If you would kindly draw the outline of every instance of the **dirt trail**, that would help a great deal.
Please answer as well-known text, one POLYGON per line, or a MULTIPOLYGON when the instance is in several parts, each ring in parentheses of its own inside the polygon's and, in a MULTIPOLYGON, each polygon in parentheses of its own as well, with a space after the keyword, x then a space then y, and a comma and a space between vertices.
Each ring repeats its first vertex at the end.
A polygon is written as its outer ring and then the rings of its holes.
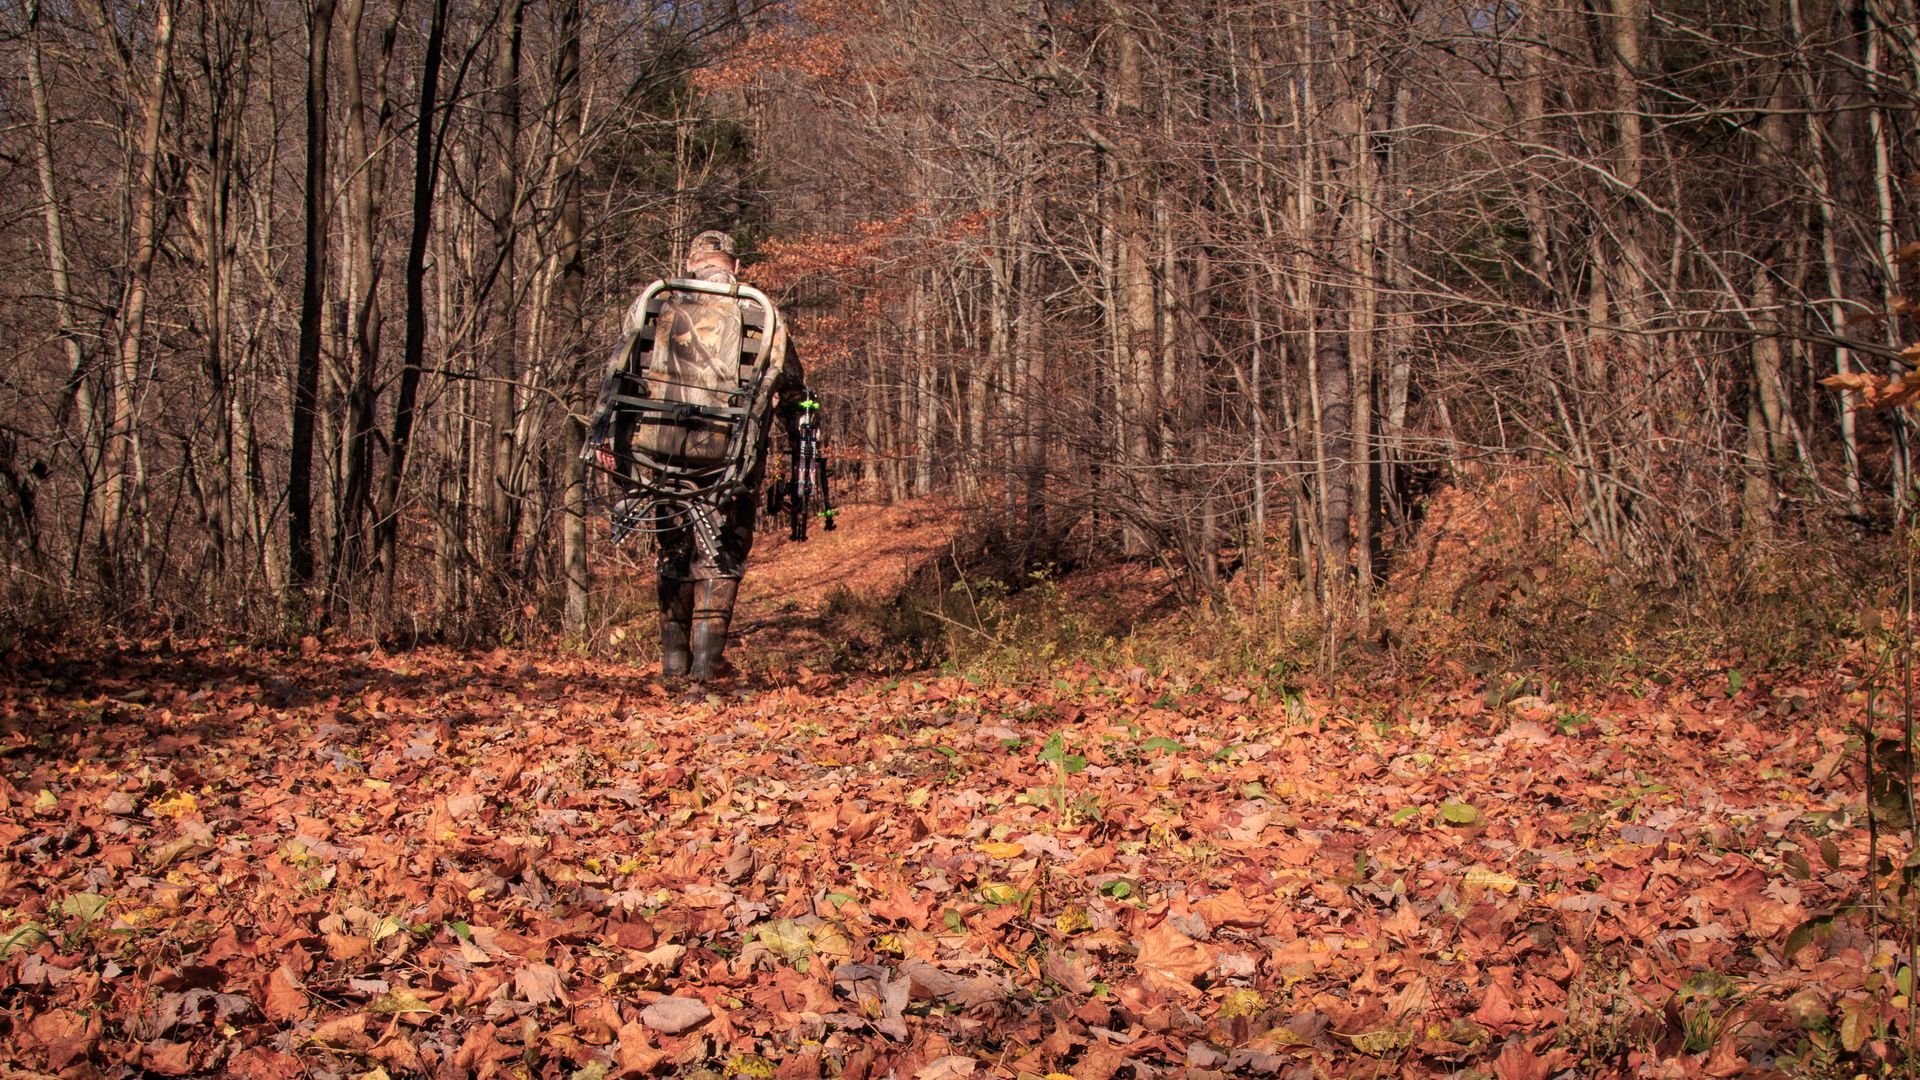
POLYGON ((729 659, 745 671, 772 674, 799 669, 823 670, 835 658, 835 644, 827 635, 821 619, 836 592, 842 588, 871 599, 884 599, 899 593, 915 572, 945 555, 960 521, 959 511, 940 500, 928 499, 893 505, 856 504, 840 508, 838 528, 827 532, 815 518, 806 542, 789 541, 785 528, 761 533, 756 539, 737 607, 729 659))

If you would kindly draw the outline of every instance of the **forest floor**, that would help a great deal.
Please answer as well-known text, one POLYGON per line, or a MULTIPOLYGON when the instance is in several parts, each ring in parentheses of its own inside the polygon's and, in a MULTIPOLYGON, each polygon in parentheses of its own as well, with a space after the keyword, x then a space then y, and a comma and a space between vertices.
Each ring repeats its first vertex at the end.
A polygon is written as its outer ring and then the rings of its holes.
POLYGON ((1885 925, 1855 909, 1869 872, 1866 800, 1848 733, 1865 706, 1841 672, 1757 673, 1510 700, 1460 673, 1290 687, 1066 665, 1035 681, 829 675, 834 642, 817 621, 842 565, 855 592, 894 589, 946 544, 931 516, 908 510, 760 553, 741 614, 748 673, 689 700, 647 670, 546 650, 382 649, 337 641, 278 651, 220 644, 81 648, 8 658, 0 684, 0 1063, 22 1075, 495 1076, 957 1077, 1278 1076, 1855 1076, 1898 1057, 1909 1019, 1885 925))

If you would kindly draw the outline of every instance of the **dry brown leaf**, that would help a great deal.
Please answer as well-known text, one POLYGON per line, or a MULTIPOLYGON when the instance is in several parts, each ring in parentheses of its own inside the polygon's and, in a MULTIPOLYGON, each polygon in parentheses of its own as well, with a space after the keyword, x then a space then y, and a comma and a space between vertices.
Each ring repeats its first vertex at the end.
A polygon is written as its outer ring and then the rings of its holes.
POLYGON ((1502 1029, 1511 1024, 1514 1018, 1509 995, 1504 985, 1498 981, 1490 981, 1480 1004, 1472 1016, 1475 1021, 1491 1029, 1502 1029))
POLYGON ((1549 1064, 1522 1043, 1517 1042, 1508 1046, 1494 1062, 1494 1074, 1498 1080, 1546 1080, 1549 1064))
POLYGON ((653 1044, 650 1033, 645 1026, 637 1022, 629 1022, 622 1025, 619 1031, 619 1044, 617 1058, 620 1076, 629 1078, 647 1075, 660 1066, 668 1057, 666 1052, 653 1044))
POLYGON ((192 1062, 191 1049, 188 1044, 163 1040, 156 1040, 145 1044, 140 1051, 140 1066, 148 1072, 168 1076, 184 1076, 196 1071, 192 1062))
MULTIPOLYGON (((1920 399, 1920 377, 1909 381, 1904 378, 1895 379, 1884 375, 1860 372, 1843 372, 1820 379, 1822 385, 1856 394, 1861 398, 1858 408, 1873 410, 1885 410, 1909 405, 1920 399)), ((1915 358, 1920 358, 1920 345, 1910 347, 1915 358)))
POLYGON ((927 929, 933 901, 932 894, 921 892, 916 899, 914 889, 901 884, 886 897, 868 904, 868 911, 877 918, 901 921, 917 929, 927 929))
POLYGON ((1382 921, 1381 926, 1383 931, 1404 943, 1412 941, 1420 932, 1422 924, 1420 914, 1412 903, 1402 902, 1391 915, 1382 921))
POLYGON ((418 1047, 409 1039, 402 1035, 396 1034, 382 1040, 368 1051, 368 1055, 403 1074, 420 1074, 427 1071, 418 1047))
POLYGON ((372 1044, 366 1035, 367 1016, 361 1012, 331 1019, 315 1027, 312 1038, 315 1042, 332 1047, 354 1050, 364 1050, 372 1044))
POLYGON ((679 1034, 698 1026, 713 1016, 712 1010, 706 1003, 696 998, 681 996, 668 996, 657 1000, 642 1010, 639 1021, 647 1027, 668 1034, 679 1034))
POLYGON ((1388 1008, 1389 1016, 1398 1021, 1417 1019, 1428 1011, 1432 1004, 1432 989, 1430 981, 1424 976, 1417 976, 1390 1000, 1388 1008))
POLYGON ((37 1015, 28 1025, 28 1033, 45 1048, 48 1055, 48 1070, 56 1072, 65 1069, 68 1064, 84 1058, 90 1054, 102 1036, 102 1025, 97 1015, 84 1015, 71 1010, 59 1009, 37 1015))
POLYGON ((304 1017, 308 1009, 308 999, 300 981, 285 963, 277 967, 267 982, 262 1009, 268 1019, 278 1022, 292 1021, 304 1017))
POLYGON ((563 1004, 570 1004, 559 971, 549 964, 536 962, 525 965, 514 976, 515 992, 524 1000, 535 1005, 541 1005, 557 1001, 563 1004))
POLYGON ((1109 1080, 1126 1063, 1129 1056, 1125 1048, 1108 1044, 1101 1044, 1090 1048, 1073 1067, 1070 1075, 1075 1080, 1109 1080))
POLYGON ((1093 981, 1086 971, 1084 955, 1055 950, 1048 952, 1044 965, 1045 976, 1075 994, 1092 993, 1093 981))
POLYGON ((914 1080, 959 1080, 973 1075, 978 1064, 974 1058, 958 1055, 947 1055, 935 1059, 914 1073, 914 1080))
POLYGON ((470 1030, 453 1056, 453 1066, 469 1073, 477 1072, 489 1063, 514 1056, 517 1050, 513 1047, 498 1042, 498 1031, 493 1024, 480 1024, 470 1030))
POLYGON ((1236 890, 1213 894, 1202 899, 1193 905, 1195 911, 1211 926, 1233 926, 1247 928, 1256 928, 1264 925, 1267 915, 1251 909, 1242 893, 1236 890))
POLYGON ((1147 931, 1137 942, 1138 954, 1135 963, 1136 968, 1149 984, 1196 997, 1199 992, 1193 981, 1213 966, 1213 950, 1176 930, 1167 922, 1163 921, 1147 931))
POLYGON ((229 1075, 245 1080, 297 1080, 308 1074, 304 1064, 296 1057, 263 1047, 252 1047, 241 1050, 227 1061, 224 1067, 229 1075))

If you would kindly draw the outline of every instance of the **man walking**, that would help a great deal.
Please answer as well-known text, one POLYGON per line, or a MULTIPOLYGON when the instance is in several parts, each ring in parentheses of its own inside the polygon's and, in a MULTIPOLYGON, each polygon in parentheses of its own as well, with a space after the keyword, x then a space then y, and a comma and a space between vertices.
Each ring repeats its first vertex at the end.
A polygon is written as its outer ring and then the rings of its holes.
POLYGON ((615 508, 616 535, 635 530, 656 536, 662 676, 705 681, 715 674, 725 649, 731 615, 752 543, 771 427, 776 422, 786 430, 790 446, 797 446, 802 402, 811 403, 798 359, 779 314, 764 294, 741 283, 733 240, 724 232, 709 229, 693 238, 683 277, 649 285, 629 310, 589 442, 590 460, 618 478, 627 497, 615 508))

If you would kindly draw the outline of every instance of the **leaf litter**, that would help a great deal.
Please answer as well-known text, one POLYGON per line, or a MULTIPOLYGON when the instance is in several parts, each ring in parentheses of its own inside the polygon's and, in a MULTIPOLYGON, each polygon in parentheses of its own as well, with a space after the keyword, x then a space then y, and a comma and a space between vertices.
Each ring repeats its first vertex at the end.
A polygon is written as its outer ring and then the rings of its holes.
POLYGON ((1772 681, 1627 690, 1589 700, 1496 706, 1463 674, 1447 689, 1408 690, 1382 711, 1377 688, 1317 687, 1290 696, 1132 671, 1067 670, 1045 683, 981 686, 953 677, 733 686, 687 704, 638 669, 532 654, 309 648, 293 654, 213 647, 43 662, 0 683, 0 975, 5 977, 4 1061, 22 1068, 79 1075, 488 1076, 1075 1077, 1237 1074, 1292 1076, 1786 1075, 1812 1043, 1861 1063, 1898 1055, 1906 1012, 1887 1005, 1888 947, 1848 913, 1866 868, 1865 795, 1839 753, 1860 702, 1819 690, 1827 709, 1774 709, 1772 681))

